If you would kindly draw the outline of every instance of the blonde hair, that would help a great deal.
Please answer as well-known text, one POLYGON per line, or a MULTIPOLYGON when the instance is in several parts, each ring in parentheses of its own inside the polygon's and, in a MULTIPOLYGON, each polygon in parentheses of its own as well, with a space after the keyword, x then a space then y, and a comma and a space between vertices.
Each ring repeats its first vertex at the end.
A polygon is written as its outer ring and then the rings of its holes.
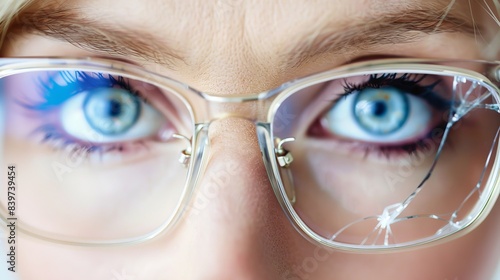
POLYGON ((25 7, 33 0, 2 0, 3 4, 0 4, 0 47, 4 40, 10 25, 14 17, 25 7))
MULTIPOLYGON (((1 49, 5 38, 8 33, 9 28, 12 21, 17 15, 20 11, 29 5, 29 4, 35 0, 0 0, 3 2, 0 6, 0 49, 1 49)), ((491 59, 500 59, 498 58, 500 47, 500 29, 491 41, 483 50, 484 57, 488 57, 491 59)), ((483 8, 487 10, 487 12, 495 21, 500 28, 500 0, 492 0, 494 7, 491 7, 487 4, 487 0, 483 0, 483 8)), ((451 0, 452 4, 456 0, 451 0)))

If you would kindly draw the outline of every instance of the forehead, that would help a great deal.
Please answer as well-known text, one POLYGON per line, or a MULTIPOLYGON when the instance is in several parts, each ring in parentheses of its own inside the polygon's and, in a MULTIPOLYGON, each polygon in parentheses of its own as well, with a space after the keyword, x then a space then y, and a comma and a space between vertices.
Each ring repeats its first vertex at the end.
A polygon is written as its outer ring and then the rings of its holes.
MULTIPOLYGON (((282 0, 275 1, 257 0, 218 0, 210 1, 188 0, 41 0, 35 10, 41 7, 46 9, 46 14, 50 14, 55 10, 71 10, 70 16, 106 25, 110 30, 123 28, 136 30, 145 35, 151 35, 155 40, 177 46, 178 50, 187 53, 191 50, 196 51, 203 49, 210 50, 211 54, 218 52, 228 55, 228 51, 234 50, 238 53, 251 52, 271 57, 288 51, 302 41, 311 41, 323 35, 334 36, 354 26, 363 27, 355 30, 365 32, 385 24, 403 25, 407 17, 409 23, 416 26, 420 16, 428 15, 426 25, 440 24, 441 18, 450 13, 461 20, 458 24, 469 21, 473 25, 469 5, 464 5, 465 1, 431 0, 282 0), (384 22, 384 16, 391 14, 393 18, 384 22)), ((381 41, 388 38, 380 38, 381 41)))
POLYGON ((112 14, 126 16, 124 19, 135 21, 140 18, 142 23, 149 24, 159 21, 182 23, 186 26, 198 25, 203 22, 207 27, 223 23, 226 27, 232 23, 239 23, 243 17, 247 19, 247 24, 268 26, 278 23, 282 25, 331 19, 343 21, 347 19, 354 19, 358 16, 391 12, 399 12, 403 15, 405 11, 414 8, 431 11, 436 10, 444 11, 451 5, 454 10, 463 9, 466 14, 469 7, 480 6, 479 1, 459 0, 276 0, 272 1, 266 0, 214 0, 210 1, 198 0, 143 0, 139 1, 133 0, 42 0, 42 3, 58 3, 62 5, 82 7, 83 11, 87 10, 97 15, 101 14, 105 15, 112 14), (148 16, 148 20, 144 21, 144 16, 148 16))
POLYGON ((43 0, 42 5, 47 3, 69 8, 75 8, 87 17, 107 21, 111 24, 134 26, 138 29, 142 29, 171 38, 195 35, 192 39, 198 41, 206 37, 221 37, 229 33, 234 37, 238 33, 249 38, 267 36, 267 40, 276 40, 283 32, 287 34, 300 31, 319 30, 325 27, 335 25, 338 29, 363 22, 369 17, 373 19, 380 15, 389 13, 404 16, 416 9, 439 15, 446 14, 450 4, 454 13, 466 18, 470 17, 469 7, 476 6, 477 2, 448 0, 279 0, 275 1, 261 0, 216 0, 210 1, 194 0, 65 0, 43 0))
MULTIPOLYGON (((71 0, 61 3, 70 7, 76 7, 87 15, 97 18, 113 20, 114 24, 126 24, 133 25, 166 35, 179 35, 196 33, 197 37, 192 39, 200 39, 200 36, 222 36, 228 32, 238 32, 250 37, 254 35, 262 36, 262 34, 275 35, 285 32, 287 33, 299 29, 317 29, 333 22, 340 27, 362 21, 369 15, 374 17, 380 14, 393 13, 399 13, 403 17, 408 10, 416 9, 445 12, 450 0, 301 0, 280 0, 276 1, 260 0, 218 0, 210 1, 188 0, 71 0), (215 35, 212 31, 219 31, 215 35)), ((469 16, 467 11, 468 5, 463 5, 464 1, 452 1, 455 10, 461 10, 465 16, 469 16)))

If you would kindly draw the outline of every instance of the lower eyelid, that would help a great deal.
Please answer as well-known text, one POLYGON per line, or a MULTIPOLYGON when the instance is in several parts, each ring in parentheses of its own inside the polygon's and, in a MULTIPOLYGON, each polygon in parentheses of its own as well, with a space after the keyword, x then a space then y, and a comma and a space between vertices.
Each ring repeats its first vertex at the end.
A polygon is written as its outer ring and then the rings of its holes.
POLYGON ((10 120, 6 128, 9 135, 22 141, 27 141, 52 148, 58 150, 63 150, 71 146, 79 148, 78 150, 93 152, 101 152, 113 149, 124 152, 134 150, 139 147, 145 148, 145 142, 156 141, 156 135, 143 139, 131 141, 126 141, 111 143, 95 143, 76 138, 66 133, 59 120, 59 116, 60 110, 38 111, 34 111, 19 104, 11 101, 5 104, 6 111, 9 112, 10 120))
POLYGON ((152 139, 142 139, 134 141, 127 141, 112 143, 94 143, 80 140, 74 138, 57 128, 50 125, 42 125, 30 134, 31 138, 25 140, 30 141, 37 145, 44 145, 49 148, 55 150, 59 154, 66 154, 70 160, 77 160, 72 157, 79 157, 79 160, 92 160, 92 162, 105 162, 105 160, 114 158, 117 159, 119 158, 122 163, 125 160, 131 160, 135 158, 140 157, 142 152, 148 154, 150 151, 150 146, 155 141, 152 139), (48 139, 45 138, 50 135, 48 139))
POLYGON ((304 145, 303 149, 318 149, 323 151, 323 153, 330 154, 334 157, 339 156, 346 156, 353 160, 358 160, 366 162, 386 164, 397 166, 410 157, 413 153, 428 153, 432 150, 434 151, 440 143, 433 143, 440 139, 425 138, 415 143, 415 145, 387 146, 369 143, 365 143, 354 141, 335 138, 309 138, 298 141, 304 145))

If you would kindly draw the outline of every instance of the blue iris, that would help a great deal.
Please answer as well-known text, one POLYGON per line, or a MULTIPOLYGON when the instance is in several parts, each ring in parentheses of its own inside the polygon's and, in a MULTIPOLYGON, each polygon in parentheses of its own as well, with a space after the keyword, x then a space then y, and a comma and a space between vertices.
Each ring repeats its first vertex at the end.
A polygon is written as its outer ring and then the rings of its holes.
POLYGON ((401 128, 408 118, 409 112, 409 103, 406 94, 402 92, 399 89, 391 87, 383 87, 381 88, 367 88, 362 90, 358 93, 354 102, 354 115, 357 123, 366 131, 373 134, 382 135, 390 134, 401 128))
POLYGON ((105 135, 119 135, 127 131, 136 123, 141 111, 140 101, 138 97, 126 90, 118 88, 98 88, 88 93, 83 104, 83 108, 86 120, 93 129, 105 135))

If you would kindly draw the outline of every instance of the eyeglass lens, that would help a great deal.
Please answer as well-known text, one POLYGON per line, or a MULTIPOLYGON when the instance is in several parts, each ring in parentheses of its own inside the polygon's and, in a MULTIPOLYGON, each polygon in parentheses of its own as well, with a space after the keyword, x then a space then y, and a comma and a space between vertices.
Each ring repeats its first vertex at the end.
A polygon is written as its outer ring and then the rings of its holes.
MULTIPOLYGON (((477 214, 491 190, 485 188, 495 160, 500 115, 496 112, 482 108, 484 104, 498 103, 490 89, 478 80, 451 75, 399 72, 382 72, 366 74, 357 74, 313 84, 290 94, 276 110, 272 124, 272 137, 278 142, 283 139, 295 138, 282 146, 294 156, 291 165, 280 168, 283 185, 297 214, 314 233, 333 242, 360 245, 383 245, 409 243, 434 237, 459 229, 477 214)), ((20 204, 16 215, 25 227, 41 232, 81 240, 112 240, 143 236, 163 226, 172 219, 184 195, 188 169, 178 158, 190 145, 182 137, 191 139, 194 123, 182 98, 168 89, 155 86, 147 82, 106 73, 71 70, 21 72, 1 79, 2 132, 0 141, 4 164, 15 164, 20 172, 18 194, 20 204)), ((8 207, 5 196, 0 205, 5 211, 8 207)))
POLYGON ((470 78, 420 73, 389 73, 381 72, 335 79, 304 88, 288 97, 277 110, 273 125, 273 136, 278 139, 295 138, 282 146, 293 156, 293 162, 287 167, 281 168, 284 187, 296 213, 309 228, 324 239, 338 243, 367 246, 405 244, 437 237, 460 229, 478 214, 487 197, 485 186, 494 161, 498 143, 496 137, 500 124, 500 115, 492 110, 481 109, 484 104, 496 103, 489 88, 470 78))

